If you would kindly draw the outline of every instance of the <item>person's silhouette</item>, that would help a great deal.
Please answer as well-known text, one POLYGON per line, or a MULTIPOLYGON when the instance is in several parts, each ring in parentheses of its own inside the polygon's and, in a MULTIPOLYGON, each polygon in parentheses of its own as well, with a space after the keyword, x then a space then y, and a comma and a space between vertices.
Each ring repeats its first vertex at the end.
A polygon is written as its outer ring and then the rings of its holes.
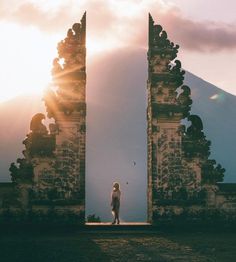
POLYGON ((111 196, 111 201, 112 211, 114 218, 113 222, 111 223, 114 224, 115 224, 117 220, 117 224, 121 223, 120 222, 119 217, 120 199, 121 194, 120 187, 119 183, 115 182, 114 184, 113 182, 113 188, 111 196))

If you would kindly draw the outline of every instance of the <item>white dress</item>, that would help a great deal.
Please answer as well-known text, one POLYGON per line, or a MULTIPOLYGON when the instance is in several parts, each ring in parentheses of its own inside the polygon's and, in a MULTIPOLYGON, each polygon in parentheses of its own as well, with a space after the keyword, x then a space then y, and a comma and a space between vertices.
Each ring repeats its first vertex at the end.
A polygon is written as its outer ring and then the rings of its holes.
POLYGON ((118 191, 113 191, 112 194, 112 211, 114 211, 119 212, 120 202, 120 197, 121 193, 120 190, 116 190, 118 191))

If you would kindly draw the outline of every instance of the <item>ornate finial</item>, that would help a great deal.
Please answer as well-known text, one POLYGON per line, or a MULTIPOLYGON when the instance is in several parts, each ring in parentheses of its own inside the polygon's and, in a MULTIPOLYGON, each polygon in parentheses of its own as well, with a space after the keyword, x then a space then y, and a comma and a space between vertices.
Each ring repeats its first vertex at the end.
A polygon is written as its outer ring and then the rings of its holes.
POLYGON ((67 35, 64 40, 60 41, 58 44, 58 57, 53 60, 53 64, 52 73, 54 85, 58 88, 56 91, 50 89, 46 94, 44 98, 48 113, 48 117, 56 117, 56 113, 59 111, 63 111, 66 115, 70 115, 73 111, 80 111, 79 105, 84 101, 85 93, 86 71, 86 45, 86 11, 81 18, 80 23, 76 23, 67 31, 67 35))
POLYGON ((179 46, 180 45, 174 45, 173 42, 170 42, 167 34, 160 25, 154 23, 154 21, 150 13, 149 14, 149 53, 151 54, 152 52, 156 53, 160 53, 161 51, 164 55, 166 53, 171 54, 171 60, 172 60, 176 58, 179 46))
POLYGON ((81 20, 81 28, 82 38, 82 42, 85 46, 86 42, 86 11, 85 11, 81 20))
POLYGON ((203 128, 203 124, 201 118, 197 115, 190 115, 188 118, 189 122, 190 120, 192 124, 189 128, 188 126, 187 132, 202 132, 203 128))
POLYGON ((35 114, 32 118, 30 125, 30 129, 33 133, 42 134, 47 134, 48 132, 46 126, 42 124, 42 120, 45 119, 45 115, 41 113, 36 113, 38 114, 35 114))
POLYGON ((150 13, 149 14, 149 48, 152 44, 153 34, 153 32, 154 21, 150 13))

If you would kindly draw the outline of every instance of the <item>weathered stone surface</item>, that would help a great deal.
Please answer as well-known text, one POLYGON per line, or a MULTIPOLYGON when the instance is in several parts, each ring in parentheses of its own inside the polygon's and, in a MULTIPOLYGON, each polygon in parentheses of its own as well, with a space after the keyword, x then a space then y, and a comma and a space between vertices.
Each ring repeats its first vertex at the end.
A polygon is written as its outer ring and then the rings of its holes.
POLYGON ((81 23, 74 24, 68 31, 67 37, 58 44, 58 58, 54 58, 52 71, 53 79, 53 87, 49 89, 44 98, 49 118, 53 118, 56 123, 49 124, 49 129, 41 122, 46 118, 43 114, 39 113, 33 116, 30 125, 30 132, 23 142, 25 149, 23 152, 24 158, 17 160, 17 164, 12 163, 10 168, 12 180, 15 184, 15 190, 18 194, 15 198, 15 202, 20 202, 20 210, 10 210, 13 217, 17 217, 17 213, 22 211, 27 216, 42 218, 42 220, 47 220, 47 214, 53 214, 60 220, 64 215, 64 218, 74 216, 80 222, 84 221, 85 207, 85 150, 86 118, 86 102, 85 98, 86 88, 86 13, 82 16, 81 23))
POLYGON ((209 206, 212 197, 210 193, 217 183, 222 181, 225 170, 213 160, 209 159, 210 151, 210 141, 207 140, 203 131, 203 124, 199 116, 195 115, 190 115, 191 104, 192 104, 190 87, 183 85, 184 76, 185 72, 182 69, 180 60, 174 60, 177 56, 179 46, 169 41, 166 33, 160 25, 155 25, 151 15, 149 15, 149 38, 148 61, 148 106, 147 111, 148 131, 148 218, 150 222, 163 218, 168 219, 185 214, 187 216, 195 216, 196 210, 201 213, 202 208, 209 206), (187 129, 182 123, 183 118, 191 123, 187 129))
POLYGON ((85 262, 96 261, 108 262, 118 261, 131 262, 144 261, 165 262, 176 261, 181 262, 185 261, 192 262, 216 262, 235 261, 236 254, 235 245, 236 237, 235 232, 202 232, 204 231, 185 232, 181 230, 174 232, 147 231, 141 230, 132 231, 114 230, 111 229, 85 232, 68 226, 60 230, 44 229, 40 228, 36 232, 31 229, 31 232, 24 229, 16 231, 15 229, 10 230, 8 229, 6 234, 2 229, 0 238, 1 252, 1 260, 5 262, 25 261, 46 262, 55 261, 59 262, 72 261, 81 261, 85 262))

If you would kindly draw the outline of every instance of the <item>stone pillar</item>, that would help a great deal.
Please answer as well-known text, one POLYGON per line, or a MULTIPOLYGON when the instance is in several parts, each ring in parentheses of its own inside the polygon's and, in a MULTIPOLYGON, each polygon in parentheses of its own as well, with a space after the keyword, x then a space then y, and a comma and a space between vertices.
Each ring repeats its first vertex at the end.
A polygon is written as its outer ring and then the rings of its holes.
POLYGON ((148 135, 148 219, 151 223, 158 214, 158 210, 168 208, 176 203, 176 199, 183 200, 188 200, 187 191, 200 187, 201 177, 201 171, 196 163, 198 159, 185 160, 182 144, 185 127, 181 124, 181 120, 189 116, 190 106, 192 102, 190 98, 190 91, 189 87, 183 85, 184 76, 184 72, 181 67, 181 62, 176 59, 179 46, 169 41, 166 33, 160 25, 155 25, 151 16, 149 14, 149 38, 148 61, 148 109, 147 107, 148 135))

